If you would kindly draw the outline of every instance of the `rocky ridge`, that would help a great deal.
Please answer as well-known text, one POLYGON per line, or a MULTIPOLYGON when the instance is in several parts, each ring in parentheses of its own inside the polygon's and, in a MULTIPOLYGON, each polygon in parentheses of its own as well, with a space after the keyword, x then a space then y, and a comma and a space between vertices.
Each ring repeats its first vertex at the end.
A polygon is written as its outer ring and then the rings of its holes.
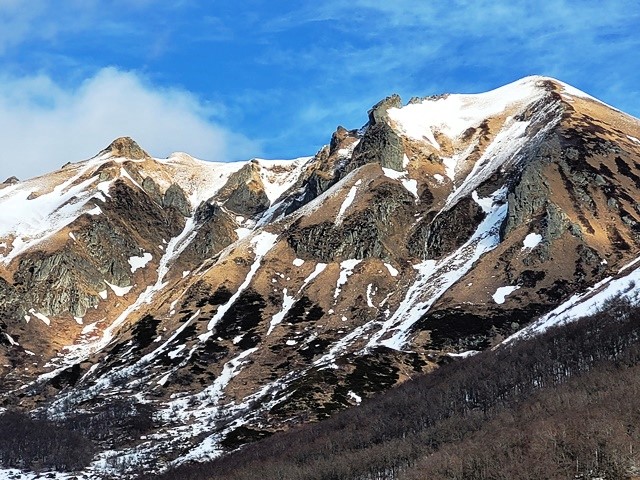
POLYGON ((89 472, 109 473, 114 459, 121 459, 125 470, 152 459, 159 467, 207 458, 296 423, 325 417, 438 364, 578 316, 611 295, 637 296, 634 265, 640 251, 640 122, 552 78, 529 77, 489 93, 413 99, 406 105, 395 95, 372 107, 367 125, 358 131, 338 127, 329 144, 314 156, 290 161, 202 162, 182 153, 154 160, 131 139, 118 139, 95 157, 33 180, 0 184, 0 348, 3 404, 31 408, 52 418, 73 417, 77 412, 96 411, 123 397, 151 409, 152 422, 142 436, 123 445, 106 442, 89 472))

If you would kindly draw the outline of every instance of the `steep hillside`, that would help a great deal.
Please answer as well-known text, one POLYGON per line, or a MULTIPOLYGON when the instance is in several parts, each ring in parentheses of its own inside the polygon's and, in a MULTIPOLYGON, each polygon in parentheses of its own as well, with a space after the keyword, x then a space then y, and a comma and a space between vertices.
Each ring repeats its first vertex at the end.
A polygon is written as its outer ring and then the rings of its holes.
POLYGON ((0 344, 2 404, 35 410, 38 415, 67 422, 107 410, 124 398, 150 418, 134 437, 126 428, 98 442, 98 453, 88 471, 116 474, 112 467, 134 471, 139 463, 159 468, 215 457, 224 451, 303 422, 319 420, 421 373, 431 372, 452 355, 467 355, 587 314, 612 295, 637 296, 635 261, 640 257, 640 122, 554 79, 529 77, 486 94, 433 96, 404 104, 394 95, 372 107, 367 125, 358 130, 337 129, 327 146, 312 157, 288 161, 202 162, 183 154, 154 160, 129 138, 118 139, 93 158, 39 178, 0 185, 0 344))
POLYGON ((302 426, 244 447, 226 456, 204 464, 184 466, 163 475, 159 479, 255 480, 263 478, 279 478, 283 480, 362 479, 377 480, 583 478, 631 478, 638 473, 640 437, 638 426, 640 350, 638 343, 640 332, 640 309, 625 302, 607 302, 606 310, 567 326, 557 327, 533 339, 443 364, 437 372, 419 377, 320 423, 302 426))

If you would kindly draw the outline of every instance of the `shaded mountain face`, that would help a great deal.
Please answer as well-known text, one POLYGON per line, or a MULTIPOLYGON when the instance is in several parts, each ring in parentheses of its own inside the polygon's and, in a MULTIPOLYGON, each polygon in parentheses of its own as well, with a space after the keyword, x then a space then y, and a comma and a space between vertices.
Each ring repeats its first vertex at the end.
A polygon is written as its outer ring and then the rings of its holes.
MULTIPOLYGON (((529 77, 486 94, 438 96, 412 100, 406 105, 395 95, 373 106, 366 126, 356 131, 339 127, 329 143, 314 156, 289 161, 203 162, 182 153, 154 160, 130 138, 118 139, 94 158, 24 182, 8 181, 0 185, 0 389, 4 406, 19 405, 58 419, 95 411, 123 398, 146 408, 152 418, 143 434, 100 443, 109 456, 160 466, 208 458, 294 424, 323 418, 419 373, 433 370, 444 356, 469 354, 585 314, 611 295, 637 296, 635 261, 640 250, 640 122, 560 82, 542 77, 529 77)), ((105 454, 99 454, 90 471, 104 471, 105 454)))

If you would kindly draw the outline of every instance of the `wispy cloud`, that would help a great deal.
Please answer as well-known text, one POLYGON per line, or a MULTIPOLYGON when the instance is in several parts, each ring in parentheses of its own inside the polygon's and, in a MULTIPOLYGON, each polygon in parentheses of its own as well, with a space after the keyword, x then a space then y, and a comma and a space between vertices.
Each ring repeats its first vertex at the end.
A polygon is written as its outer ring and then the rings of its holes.
POLYGON ((45 75, 18 78, 8 77, 0 79, 3 85, 0 95, 0 129, 3 141, 0 153, 1 174, 5 176, 15 175, 21 178, 33 176, 59 167, 64 163, 90 157, 118 136, 130 135, 153 155, 163 157, 174 151, 186 151, 201 158, 219 161, 233 159, 247 158, 260 152, 259 145, 216 124, 212 119, 218 113, 212 108, 184 90, 159 88, 151 84, 137 74, 106 67, 74 88, 61 86, 45 75))

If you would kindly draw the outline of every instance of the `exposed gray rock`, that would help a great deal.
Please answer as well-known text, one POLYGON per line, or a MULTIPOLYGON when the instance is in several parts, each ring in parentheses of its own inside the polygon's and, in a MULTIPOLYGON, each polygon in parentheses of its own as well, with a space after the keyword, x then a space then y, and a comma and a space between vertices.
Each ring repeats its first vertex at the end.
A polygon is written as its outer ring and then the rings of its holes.
POLYGON ((228 209, 240 215, 252 217, 266 210, 270 206, 270 202, 265 192, 259 173, 260 166, 256 163, 250 162, 229 177, 228 181, 216 197, 219 201, 224 202, 224 206, 228 209))
POLYGON ((207 202, 203 202, 196 210, 194 214, 194 218, 199 227, 195 237, 185 250, 181 258, 188 261, 190 265, 196 266, 201 264, 205 260, 215 255, 239 238, 235 231, 236 225, 233 218, 218 205, 207 202))
POLYGON ((401 138, 396 134, 390 126, 385 123, 378 123, 368 128, 359 144, 355 147, 352 159, 347 168, 347 172, 351 171, 367 163, 378 163, 383 167, 399 171, 403 171, 403 166, 404 150, 401 138))
POLYGON ((378 124, 387 123, 388 119, 388 109, 393 108, 402 108, 402 101, 400 95, 394 94, 388 97, 387 97, 376 104, 368 111, 369 121, 369 126, 378 125, 378 124))
POLYGON ((8 178, 1 184, 4 185, 13 185, 19 183, 19 179, 15 176, 12 176, 8 178))
POLYGON ((484 213, 474 200, 468 197, 460 200, 450 210, 443 212, 434 218, 432 214, 425 217, 419 224, 409 239, 407 247, 411 254, 422 259, 438 259, 462 246, 473 234, 484 217, 484 213))
POLYGON ((159 188, 156 182, 149 175, 143 179, 142 186, 143 188, 156 203, 163 205, 163 197, 159 188))
POLYGON ((388 124, 388 109, 393 107, 398 108, 402 106, 401 99, 397 94, 386 98, 374 106, 369 112, 369 123, 363 137, 354 150, 352 158, 346 169, 347 173, 367 163, 379 163, 381 166, 399 171, 403 170, 404 149, 401 139, 388 124))
POLYGON ((391 239, 394 234, 398 223, 410 221, 411 210, 414 203, 413 197, 403 187, 390 183, 377 186, 369 208, 354 213, 344 218, 343 222, 337 225, 333 222, 327 222, 300 228, 301 219, 294 223, 287 232, 287 240, 299 258, 328 262, 354 258, 361 259, 373 257, 384 259, 391 259, 397 246, 391 239))
POLYGON ((191 205, 183 189, 178 184, 172 184, 166 191, 162 200, 160 203, 166 208, 174 207, 182 216, 187 217, 191 215, 191 205))

